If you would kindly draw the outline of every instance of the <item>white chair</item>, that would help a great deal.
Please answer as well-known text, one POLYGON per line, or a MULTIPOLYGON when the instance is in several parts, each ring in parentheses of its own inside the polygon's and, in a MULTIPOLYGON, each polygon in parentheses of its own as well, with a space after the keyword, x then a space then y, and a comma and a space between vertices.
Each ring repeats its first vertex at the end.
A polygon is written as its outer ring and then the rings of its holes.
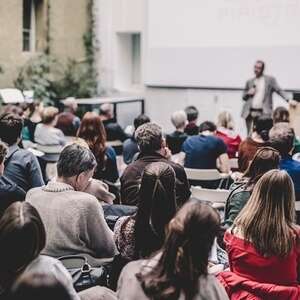
POLYGON ((239 169, 238 163, 238 159, 236 158, 232 158, 229 160, 230 168, 231 170, 235 170, 239 169))
POLYGON ((210 189, 202 188, 199 186, 192 186, 191 189, 192 197, 197 199, 199 200, 208 201, 212 203, 213 207, 217 208, 221 208, 225 207, 225 204, 230 192, 229 190, 219 189, 210 189))
POLYGON ((300 212, 300 201, 295 201, 295 208, 296 212, 300 212))

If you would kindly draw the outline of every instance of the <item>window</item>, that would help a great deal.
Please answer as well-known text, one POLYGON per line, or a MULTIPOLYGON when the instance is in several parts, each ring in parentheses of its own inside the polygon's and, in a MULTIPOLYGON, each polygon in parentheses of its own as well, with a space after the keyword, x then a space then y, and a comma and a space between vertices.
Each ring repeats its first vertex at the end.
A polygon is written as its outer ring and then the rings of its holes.
POLYGON ((35 1, 33 0, 23 0, 23 51, 26 52, 34 52, 35 50, 36 40, 35 33, 36 26, 35 5, 35 1))

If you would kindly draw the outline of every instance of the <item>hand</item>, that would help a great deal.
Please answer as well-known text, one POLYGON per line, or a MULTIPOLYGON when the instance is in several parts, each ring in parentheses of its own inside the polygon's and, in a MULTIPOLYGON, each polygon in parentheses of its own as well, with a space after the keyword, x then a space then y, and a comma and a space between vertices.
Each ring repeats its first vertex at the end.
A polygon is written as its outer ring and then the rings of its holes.
POLYGON ((253 87, 248 90, 247 95, 252 96, 254 96, 255 95, 256 89, 253 87))
POLYGON ((296 107, 298 104, 298 102, 296 100, 290 99, 288 102, 291 107, 296 108, 296 107))

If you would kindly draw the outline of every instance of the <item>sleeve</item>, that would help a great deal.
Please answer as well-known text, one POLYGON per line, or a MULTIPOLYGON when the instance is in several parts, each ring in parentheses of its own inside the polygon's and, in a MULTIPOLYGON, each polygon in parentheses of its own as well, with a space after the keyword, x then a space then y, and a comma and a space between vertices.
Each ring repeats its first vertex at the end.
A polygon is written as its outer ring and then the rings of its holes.
POLYGON ((242 99, 245 101, 247 101, 250 97, 247 93, 249 89, 250 83, 249 79, 246 83, 243 93, 242 99))
POLYGON ((123 142, 129 137, 125 134, 125 133, 123 129, 122 129, 120 125, 117 125, 116 128, 116 132, 120 141, 123 142))
POLYGON ((216 137, 217 141, 216 139, 216 146, 217 144, 216 150, 217 150, 216 152, 218 158, 221 154, 227 153, 227 147, 223 140, 220 138, 216 137))
POLYGON ((224 219, 224 223, 223 223, 227 228, 231 226, 233 223, 235 219, 246 203, 247 201, 248 200, 244 198, 242 194, 244 194, 241 192, 239 192, 234 194, 226 201, 228 201, 228 205, 226 208, 224 219))
POLYGON ((43 178, 41 169, 39 163, 37 159, 33 154, 29 152, 28 154, 29 156, 29 160, 27 164, 28 173, 29 177, 29 180, 31 187, 39 187, 44 185, 45 184, 43 178))
POLYGON ((287 96, 283 90, 282 90, 278 84, 276 79, 274 78, 272 78, 272 84, 274 92, 275 92, 283 98, 283 99, 287 101, 289 100, 287 96))
POLYGON ((116 182, 119 177, 119 175, 117 165, 116 153, 114 149, 112 147, 108 147, 106 152, 107 158, 105 170, 105 179, 111 182, 116 182))
POLYGON ((64 133, 59 129, 57 129, 58 131, 59 142, 61 146, 65 146, 66 142, 66 139, 64 133))
POLYGON ((176 192, 177 204, 180 206, 184 204, 190 197, 191 193, 190 190, 190 186, 187 177, 186 173, 183 167, 177 164, 176 163, 176 167, 174 168, 176 175, 176 192))

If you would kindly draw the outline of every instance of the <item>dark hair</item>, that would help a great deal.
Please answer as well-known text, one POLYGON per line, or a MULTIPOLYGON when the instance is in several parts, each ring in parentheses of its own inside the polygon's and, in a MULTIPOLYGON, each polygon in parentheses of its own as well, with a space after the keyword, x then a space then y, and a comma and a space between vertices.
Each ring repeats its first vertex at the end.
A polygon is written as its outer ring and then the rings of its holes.
POLYGON ((279 169, 280 155, 278 151, 271 147, 260 147, 256 152, 252 160, 247 169, 243 175, 243 178, 247 178, 247 182, 246 187, 252 186, 250 187, 253 188, 254 184, 268 171, 272 169, 279 169))
POLYGON ((82 121, 78 130, 77 136, 83 139, 87 142, 88 146, 95 156, 99 169, 103 169, 105 164, 106 139, 106 132, 102 121, 100 117, 96 113, 92 112, 87 112, 83 117, 82 121))
POLYGON ((66 178, 76 176, 82 173, 82 172, 86 172, 91 170, 95 168, 97 164, 94 156, 92 152, 88 148, 81 146, 77 144, 72 144, 65 147, 61 153, 57 165, 57 170, 58 176, 66 178))
POLYGON ((275 124, 281 122, 285 122, 289 123, 289 116, 290 118, 289 111, 284 107, 280 106, 275 109, 273 113, 273 123, 275 124))
POLYGON ((154 123, 146 123, 140 126, 139 126, 135 132, 135 138, 139 147, 141 153, 145 153, 150 154, 155 152, 161 149, 162 143, 162 130, 160 126, 154 123))
POLYGON ((280 122, 282 123, 276 123, 270 131, 270 143, 274 148, 278 150, 283 157, 286 157, 294 147, 295 134, 294 129, 290 127, 288 123, 280 122))
POLYGON ((140 115, 134 119, 134 126, 135 130, 140 126, 146 123, 150 122, 150 118, 147 116, 143 114, 140 115))
POLYGON ((262 72, 264 72, 265 66, 265 62, 261 60, 257 60, 256 63, 260 63, 262 66, 262 72))
POLYGON ((140 273, 136 275, 146 295, 152 299, 179 299, 181 293, 185 294, 185 299, 193 299, 198 292, 199 284, 199 277, 207 275, 208 260, 209 254, 220 225, 220 218, 218 212, 210 206, 199 201, 190 200, 182 207, 168 225, 167 236, 158 262, 151 271, 141 269, 140 273))
POLYGON ((23 120, 20 116, 13 114, 7 113, 9 114, 5 114, 0 117, 0 139, 4 142, 8 144, 10 146, 16 143, 19 137, 20 139, 21 135, 21 134, 23 126, 23 120))
POLYGON ((269 137, 269 132, 273 125, 273 121, 272 118, 267 115, 263 115, 256 118, 254 120, 253 127, 253 131, 255 131, 263 140, 264 141, 268 141, 269 137))
POLYGON ((187 106, 184 110, 187 116, 187 118, 189 122, 194 121, 198 118, 199 111, 198 110, 195 106, 187 106))
POLYGON ((162 162, 155 162, 146 166, 142 177, 139 195, 138 211, 135 217, 134 235, 135 239, 135 254, 136 258, 147 257, 162 247, 165 237, 165 227, 175 214, 177 206, 176 204, 175 189, 175 172, 171 166, 162 162))
POLYGON ((217 129, 216 125, 212 122, 208 121, 204 121, 206 122, 201 123, 199 127, 199 132, 208 131, 213 132, 217 130, 217 129))
POLYGON ((36 273, 32 271, 28 273, 26 272, 20 276, 16 282, 13 286, 9 300, 45 300, 70 300, 72 299, 67 290, 58 280, 55 276, 51 274, 41 273, 36 273))
POLYGON ((0 141, 0 164, 2 164, 8 152, 8 148, 5 143, 4 143, 0 141))
MULTIPOLYGON (((6 278, 10 278, 12 280, 32 262, 40 253, 45 246, 46 240, 46 232, 43 223, 37 210, 27 202, 13 202, 5 211, 0 221, 0 264, 1 266, 0 273, 5 274, 6 278)), ((1 284, 10 284, 7 282, 5 283, 1 282, 1 284)))

